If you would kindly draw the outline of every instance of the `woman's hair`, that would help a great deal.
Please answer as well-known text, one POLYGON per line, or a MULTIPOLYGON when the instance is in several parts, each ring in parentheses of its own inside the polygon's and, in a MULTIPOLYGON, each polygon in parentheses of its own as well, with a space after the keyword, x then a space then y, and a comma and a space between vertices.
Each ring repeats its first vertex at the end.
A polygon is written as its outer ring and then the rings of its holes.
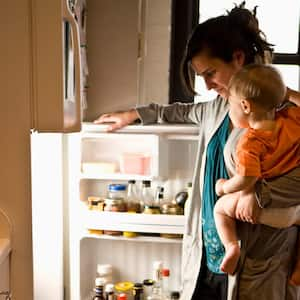
POLYGON ((279 72, 275 68, 270 65, 256 64, 250 64, 245 66, 231 77, 228 88, 230 93, 233 93, 239 97, 246 99, 253 103, 254 105, 263 109, 269 111, 275 108, 281 104, 284 99, 286 92, 286 88, 281 76, 279 72))
POLYGON ((192 33, 187 43, 181 66, 181 75, 183 83, 186 89, 190 94, 195 95, 193 73, 191 67, 191 61, 196 55, 205 51, 209 55, 214 58, 218 58, 227 63, 232 61, 234 52, 238 50, 243 51, 245 55, 245 64, 254 63, 270 63, 272 58, 273 45, 268 43, 264 34, 259 28, 258 21, 256 17, 256 6, 252 12, 245 8, 245 1, 238 5, 236 5, 231 11, 227 11, 227 14, 206 20, 205 22, 198 24, 192 33))

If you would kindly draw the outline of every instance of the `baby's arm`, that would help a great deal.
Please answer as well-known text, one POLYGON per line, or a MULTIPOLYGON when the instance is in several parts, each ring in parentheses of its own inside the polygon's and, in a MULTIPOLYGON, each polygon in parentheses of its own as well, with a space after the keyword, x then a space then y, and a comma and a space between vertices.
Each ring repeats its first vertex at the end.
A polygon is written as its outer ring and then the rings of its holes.
POLYGON ((225 194, 237 192, 243 190, 247 190, 255 185, 256 181, 257 181, 257 177, 251 176, 242 176, 237 174, 227 180, 225 179, 219 179, 216 184, 216 192, 218 196, 225 194))

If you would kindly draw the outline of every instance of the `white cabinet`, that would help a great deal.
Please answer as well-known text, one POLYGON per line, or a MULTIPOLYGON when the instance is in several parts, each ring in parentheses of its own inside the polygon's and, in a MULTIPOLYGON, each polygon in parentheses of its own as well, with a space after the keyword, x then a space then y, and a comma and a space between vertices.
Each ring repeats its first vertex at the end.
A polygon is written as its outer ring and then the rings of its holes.
MULTIPOLYGON (((183 234, 184 230, 185 219, 184 215, 156 215, 136 214, 120 212, 102 212, 88 209, 86 203, 89 196, 105 196, 108 184, 113 183, 126 183, 131 179, 135 179, 138 185, 143 180, 151 180, 153 187, 164 185, 166 198, 170 200, 192 180, 193 168, 197 145, 197 127, 182 125, 129 126, 115 133, 105 133, 105 125, 84 124, 81 134, 69 134, 66 141, 67 147, 69 188, 68 188, 70 219, 69 227, 70 235, 69 248, 70 262, 70 298, 75 300, 80 299, 88 299, 93 286, 96 275, 97 264, 101 263, 112 264, 114 281, 128 281, 140 282, 152 276, 152 262, 161 259, 171 272, 170 283, 172 289, 179 290, 181 283, 181 254, 182 240, 177 238, 163 238, 159 234, 183 234), (124 153, 139 154, 147 154, 150 158, 150 167, 145 174, 129 173, 123 171, 120 162, 124 153), (139 233, 137 237, 129 238, 122 236, 95 235, 90 233, 87 229, 100 230, 107 230, 130 231, 139 233)), ((140 163, 139 156, 136 161, 140 163)))

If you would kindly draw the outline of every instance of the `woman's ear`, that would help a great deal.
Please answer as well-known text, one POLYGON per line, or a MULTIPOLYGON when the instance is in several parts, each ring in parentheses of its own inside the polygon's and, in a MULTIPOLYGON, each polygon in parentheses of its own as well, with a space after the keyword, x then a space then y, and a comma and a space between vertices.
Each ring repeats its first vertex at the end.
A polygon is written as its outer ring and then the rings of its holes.
POLYGON ((249 114, 251 111, 251 102, 246 99, 242 99, 240 103, 243 111, 245 114, 249 114))
POLYGON ((245 61, 245 55, 244 51, 240 50, 236 50, 233 54, 232 58, 234 62, 238 67, 242 67, 244 65, 245 61))

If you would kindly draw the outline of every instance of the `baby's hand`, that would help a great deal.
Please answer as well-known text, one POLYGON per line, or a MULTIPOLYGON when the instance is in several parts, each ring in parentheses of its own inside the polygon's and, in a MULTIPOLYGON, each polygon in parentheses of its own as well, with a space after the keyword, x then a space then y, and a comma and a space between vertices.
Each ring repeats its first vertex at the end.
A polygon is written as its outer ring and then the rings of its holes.
POLYGON ((225 194, 224 192, 223 185, 227 180, 222 178, 220 179, 218 179, 216 183, 215 190, 217 195, 220 196, 224 195, 225 194))

